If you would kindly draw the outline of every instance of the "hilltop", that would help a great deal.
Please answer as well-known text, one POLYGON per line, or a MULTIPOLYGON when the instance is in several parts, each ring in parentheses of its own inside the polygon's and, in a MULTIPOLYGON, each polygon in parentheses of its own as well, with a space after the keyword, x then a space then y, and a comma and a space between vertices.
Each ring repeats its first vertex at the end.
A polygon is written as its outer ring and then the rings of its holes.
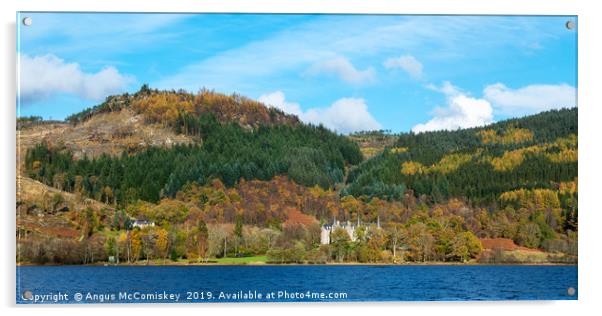
POLYGON ((108 96, 105 102, 69 116, 65 121, 44 121, 38 117, 18 118, 18 157, 22 157, 27 150, 42 141, 56 147, 64 147, 70 150, 76 159, 86 157, 95 159, 103 154, 118 156, 125 152, 130 154, 152 146, 168 148, 178 144, 199 144, 203 141, 199 129, 199 117, 212 115, 222 124, 235 122, 246 129, 252 129, 267 125, 286 125, 293 126, 300 123, 297 118, 253 100, 237 95, 227 95, 207 90, 201 90, 197 95, 183 91, 160 91, 144 85, 137 93, 108 96))
POLYGON ((114 112, 124 109, 128 109, 143 116, 146 123, 159 123, 165 126, 177 128, 181 133, 195 135, 194 125, 193 121, 203 115, 212 114, 221 123, 236 123, 245 128, 256 128, 263 125, 279 124, 284 125, 294 125, 300 123, 296 116, 286 114, 278 109, 271 107, 252 99, 236 94, 228 95, 210 90, 202 89, 195 94, 182 90, 174 91, 152 89, 144 84, 139 91, 133 94, 125 94, 106 97, 106 101, 98 105, 67 117, 66 121, 72 124, 78 124, 86 121, 98 114, 114 112))

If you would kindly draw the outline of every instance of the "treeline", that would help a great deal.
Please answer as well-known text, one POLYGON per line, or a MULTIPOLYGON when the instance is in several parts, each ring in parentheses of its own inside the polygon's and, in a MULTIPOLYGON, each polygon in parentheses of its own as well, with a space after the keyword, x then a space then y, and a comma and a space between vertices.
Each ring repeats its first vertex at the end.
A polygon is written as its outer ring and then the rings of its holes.
POLYGON ((522 188, 529 189, 538 188, 555 189, 560 182, 572 181, 577 175, 577 108, 546 112, 523 118, 504 121, 484 127, 450 131, 427 132, 418 134, 409 133, 400 135, 395 147, 385 149, 383 153, 363 163, 350 171, 343 194, 374 196, 389 199, 400 199, 403 188, 409 189, 417 196, 428 196, 432 203, 444 201, 452 197, 464 197, 476 205, 486 205, 495 206, 500 195, 504 192, 522 188))
POLYGON ((43 121, 43 118, 40 116, 24 116, 20 117, 17 117, 17 124, 22 123, 37 123, 43 121))
POLYGON ((108 261, 110 257, 120 263, 133 263, 148 260, 200 263, 227 257, 231 258, 264 255, 273 263, 316 263, 339 262, 387 263, 440 261, 451 262, 464 262, 477 257, 482 252, 482 246, 474 234, 464 229, 461 218, 446 216, 427 218, 418 215, 404 225, 393 223, 387 224, 382 228, 363 226, 359 228, 353 242, 345 230, 340 228, 334 230, 331 235, 332 244, 320 245, 320 228, 318 224, 308 225, 285 225, 280 228, 243 225, 240 218, 231 224, 206 223, 203 219, 190 219, 184 224, 147 227, 128 230, 106 227, 81 240, 61 238, 33 237, 18 239, 17 262, 68 264, 83 264, 108 261))
MULTIPOLYGON (((243 180, 233 187, 227 187, 217 178, 202 186, 191 182, 181 189, 174 199, 166 198, 155 204, 139 201, 117 211, 84 209, 79 211, 74 209, 65 214, 81 234, 79 239, 50 238, 30 233, 19 239, 19 258, 22 262, 87 263, 107 260, 108 256, 119 256, 121 262, 134 262, 149 259, 201 262, 216 258, 267 255, 269 260, 276 263, 301 262, 423 262, 433 261, 458 262, 479 258, 482 247, 478 238, 507 238, 522 246, 542 249, 558 257, 575 261, 577 238, 577 215, 561 208, 561 195, 577 192, 577 182, 562 183, 558 191, 540 189, 528 190, 524 189, 504 193, 500 199, 500 209, 474 208, 457 199, 432 205, 408 192, 401 201, 390 201, 349 196, 340 197, 335 190, 317 187, 307 188, 280 176, 269 181, 243 180), (331 223, 333 218, 354 223, 360 220, 362 225, 356 232, 354 242, 345 230, 337 229, 331 233, 331 245, 320 245, 320 223, 331 223), (148 220, 156 225, 139 230, 131 225, 131 218, 148 220), (315 221, 302 224, 294 217, 295 210, 313 217, 315 221), (374 227, 379 219, 383 229, 374 227)), ((57 213, 54 202, 38 205, 48 208, 47 213, 57 213)))
POLYGON ((25 128, 43 124, 60 123, 62 123, 62 121, 52 120, 45 120, 40 116, 35 116, 31 115, 33 116, 27 116, 17 117, 16 125, 16 129, 19 130, 25 128))
POLYGON ((122 206, 139 199, 150 202, 157 202, 162 197, 172 197, 185 183, 193 181, 202 184, 213 178, 219 178, 228 186, 232 186, 240 179, 253 179, 268 180, 277 175, 285 174, 297 183, 307 186, 318 185, 326 189, 343 180, 345 166, 359 164, 362 158, 357 144, 322 127, 303 125, 290 126, 286 125, 262 126, 253 130, 246 129, 235 123, 222 124, 212 115, 204 115, 199 118, 199 129, 203 134, 203 145, 180 145, 169 148, 150 147, 132 155, 123 154, 119 157, 102 156, 96 159, 85 158, 74 160, 71 151, 64 148, 53 148, 44 142, 27 151, 25 162, 28 176, 51 186, 70 192, 76 192, 107 203, 122 206))
POLYGON ((256 128, 262 125, 280 124, 285 125, 295 125, 300 122, 296 116, 286 114, 277 108, 269 107, 259 102, 237 94, 227 95, 203 88, 195 94, 182 90, 161 91, 156 89, 151 89, 145 83, 138 92, 132 94, 126 93, 121 95, 109 96, 103 103, 67 117, 66 121, 72 124, 80 124, 98 114, 119 111, 126 108, 143 115, 147 123, 159 123, 190 135, 197 135, 193 130, 201 116, 211 114, 221 123, 235 122, 243 126, 256 128))

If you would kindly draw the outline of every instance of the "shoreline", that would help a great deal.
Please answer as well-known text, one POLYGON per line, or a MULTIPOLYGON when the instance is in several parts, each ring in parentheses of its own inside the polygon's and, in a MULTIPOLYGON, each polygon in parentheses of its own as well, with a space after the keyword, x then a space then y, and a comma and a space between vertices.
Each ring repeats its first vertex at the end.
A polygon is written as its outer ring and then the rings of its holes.
POLYGON ((103 263, 81 264, 44 264, 22 263, 17 263, 16 267, 55 267, 63 266, 67 267, 80 266, 95 266, 118 267, 179 267, 214 266, 578 266, 578 263, 475 263, 434 262, 419 262, 397 263, 361 263, 357 262, 339 263, 267 263, 263 262, 247 263, 218 263, 214 262, 202 263, 172 263, 163 264, 149 263, 133 263, 117 264, 103 263))

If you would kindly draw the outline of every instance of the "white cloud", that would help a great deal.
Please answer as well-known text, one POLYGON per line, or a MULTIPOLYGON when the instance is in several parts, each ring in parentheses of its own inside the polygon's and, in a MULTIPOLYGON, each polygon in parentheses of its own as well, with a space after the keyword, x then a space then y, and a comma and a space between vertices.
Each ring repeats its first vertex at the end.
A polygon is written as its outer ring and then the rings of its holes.
POLYGON ((304 112, 297 103, 286 102, 283 91, 277 91, 269 94, 262 95, 258 100, 266 104, 280 109, 287 113, 296 115, 303 121, 307 123, 318 124, 322 124, 328 128, 345 134, 357 131, 368 130, 376 130, 381 128, 381 125, 372 117, 364 100, 360 98, 341 98, 328 107, 320 108, 311 108, 304 112))
POLYGON ((439 91, 446 95, 447 99, 447 107, 443 108, 437 108, 432 112, 433 118, 424 124, 417 124, 411 130, 416 133, 439 130, 453 130, 463 128, 467 128, 486 125, 493 122, 493 109, 491 105, 487 100, 474 98, 467 95, 449 82, 445 82, 440 88, 429 84, 429 88, 439 91))
MULTIPOLYGON (((483 54, 490 52, 499 52, 500 48, 519 47, 520 40, 541 41, 544 45, 549 35, 547 22, 534 19, 518 19, 521 26, 529 25, 530 32, 524 32, 523 27, 517 29, 517 17, 437 17, 435 24, 433 17, 423 16, 402 17, 396 16, 358 16, 352 17, 326 15, 280 29, 254 41, 223 51, 217 51, 209 57, 193 61, 187 65, 166 74, 150 85, 157 88, 197 90, 202 87, 223 91, 237 92, 247 95, 258 95, 265 92, 265 88, 277 80, 282 85, 295 85, 298 78, 291 78, 289 74, 302 72, 318 62, 344 55, 351 60, 373 56, 379 60, 395 51, 422 52, 424 60, 444 60, 456 65, 462 63, 465 57, 472 54, 477 50, 483 54), (486 34, 496 34, 495 38, 487 37, 486 34)), ((471 69, 459 67, 455 72, 470 73, 471 69)))
POLYGON ((357 70, 354 66, 348 59, 339 56, 328 60, 318 62, 314 64, 308 69, 307 74, 312 75, 327 74, 334 75, 344 81, 351 83, 361 83, 374 81, 375 77, 375 73, 374 69, 370 67, 364 70, 357 70))
POLYGON ((442 93, 448 97, 457 96, 455 95, 463 94, 463 92, 457 87, 452 84, 448 81, 444 81, 442 85, 441 86, 437 86, 433 84, 428 84, 426 87, 429 89, 442 93))
POLYGON ((299 104, 297 103, 290 103, 285 100, 285 94, 281 91, 277 91, 267 94, 261 95, 258 99, 258 101, 270 106, 280 109, 286 113, 296 115, 300 117, 303 114, 299 104))
POLYGON ((19 81, 20 87, 20 95, 22 102, 27 103, 42 100, 56 93, 67 93, 74 94, 82 98, 92 100, 100 100, 111 94, 122 92, 133 79, 128 76, 120 74, 116 68, 109 66, 95 73, 87 73, 82 71, 78 63, 67 63, 63 60, 51 54, 42 56, 31 57, 22 53, 19 57, 20 67, 19 81))
POLYGON ((390 58, 386 60, 383 64, 384 68, 391 69, 399 68, 407 73, 414 79, 421 79, 423 75, 423 65, 414 57, 410 55, 406 55, 396 58, 390 58))
POLYGON ((576 89, 568 84, 549 85, 543 84, 535 84, 516 89, 509 88, 501 83, 486 86, 484 90, 484 98, 491 102, 496 109, 505 114, 522 115, 535 113, 547 110, 568 107, 576 107, 576 89))
POLYGON ((320 123, 341 133, 348 133, 365 130, 376 130, 382 127, 370 114, 364 100, 359 98, 342 98, 333 103, 332 105, 326 108, 316 108, 310 109, 304 114, 305 120, 315 123, 320 123))

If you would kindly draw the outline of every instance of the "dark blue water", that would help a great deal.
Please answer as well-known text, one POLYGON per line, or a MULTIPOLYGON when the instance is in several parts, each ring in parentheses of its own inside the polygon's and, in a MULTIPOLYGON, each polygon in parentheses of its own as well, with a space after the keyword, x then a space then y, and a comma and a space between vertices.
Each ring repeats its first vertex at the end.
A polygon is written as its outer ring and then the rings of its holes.
POLYGON ((571 287, 577 290, 577 266, 319 266, 134 266, 130 267, 78 266, 17 267, 17 303, 84 303, 214 302, 329 301, 402 301, 431 300, 556 300, 577 299, 577 292, 570 296, 566 290, 571 287), (22 294, 26 292, 29 299, 24 299, 22 294))

